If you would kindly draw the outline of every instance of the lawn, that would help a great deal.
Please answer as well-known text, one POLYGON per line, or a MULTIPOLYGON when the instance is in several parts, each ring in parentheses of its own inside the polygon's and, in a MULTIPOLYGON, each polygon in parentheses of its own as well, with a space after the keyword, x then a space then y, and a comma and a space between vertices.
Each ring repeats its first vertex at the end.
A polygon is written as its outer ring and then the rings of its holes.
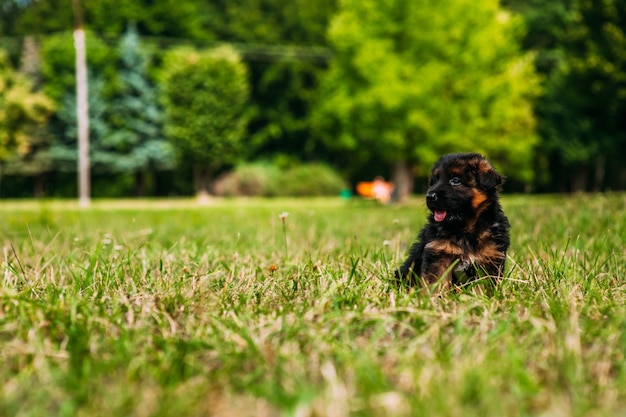
POLYGON ((470 287, 439 296, 396 288, 389 279, 425 219, 426 209, 419 198, 405 206, 382 207, 368 201, 331 199, 219 200, 203 207, 192 201, 103 201, 84 211, 67 202, 0 202, 2 258, 0 306, 0 416, 482 416, 610 416, 626 414, 626 194, 562 196, 504 196, 503 205, 513 227, 506 278, 490 297, 470 287))

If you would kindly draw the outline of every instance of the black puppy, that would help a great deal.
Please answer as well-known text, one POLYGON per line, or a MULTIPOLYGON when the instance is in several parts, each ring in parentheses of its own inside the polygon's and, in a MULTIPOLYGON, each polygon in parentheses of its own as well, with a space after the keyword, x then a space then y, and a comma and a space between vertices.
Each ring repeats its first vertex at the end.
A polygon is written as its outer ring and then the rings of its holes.
POLYGON ((498 173, 484 157, 477 153, 448 154, 440 158, 432 169, 426 201, 431 213, 428 217, 428 222, 420 232, 416 241, 409 250, 408 258, 396 272, 396 278, 407 285, 414 285, 418 283, 433 284, 441 281, 442 287, 452 284, 461 284, 479 277, 488 276, 496 283, 501 277, 504 269, 506 254, 510 242, 509 233, 510 226, 507 218, 503 212, 498 199, 498 187, 503 181, 503 176, 498 173))

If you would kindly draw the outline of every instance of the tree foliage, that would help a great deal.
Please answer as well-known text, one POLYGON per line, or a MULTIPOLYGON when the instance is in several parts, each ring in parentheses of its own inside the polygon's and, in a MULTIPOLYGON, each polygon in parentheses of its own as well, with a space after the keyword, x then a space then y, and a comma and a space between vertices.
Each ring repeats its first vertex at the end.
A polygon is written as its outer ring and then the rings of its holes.
POLYGON ((319 85, 319 80, 327 65, 328 53, 326 36, 327 26, 336 9, 337 0, 293 0, 287 2, 283 0, 243 0, 239 1, 217 0, 210 4, 211 27, 218 39, 238 44, 249 71, 251 83, 250 104, 252 110, 249 125, 249 142, 261 155, 270 156, 283 153, 302 160, 324 159, 328 157, 326 150, 311 134, 308 121, 315 92, 319 85))
MULTIPOLYGON (((128 185, 133 174, 145 170, 154 178, 170 178, 157 172, 172 161, 163 145, 158 109, 152 77, 164 62, 161 54, 169 49, 192 44, 198 49, 224 42, 234 44, 246 66, 249 83, 245 153, 239 153, 238 161, 250 154, 271 161, 329 161, 340 167, 353 182, 387 172, 390 168, 422 176, 436 155, 453 150, 476 150, 486 153, 509 178, 507 189, 523 190, 527 184, 543 191, 626 188, 626 169, 621 156, 626 151, 625 102, 626 0, 501 0, 502 9, 496 0, 362 0, 211 0, 118 1, 114 0, 83 0, 89 64, 93 171, 99 173, 123 172, 128 185), (136 50, 146 63, 128 67, 117 46, 129 21, 136 22, 137 36, 143 45, 136 50), (149 135, 156 140, 157 148, 144 147, 149 135), (531 65, 543 80, 539 88, 531 65), (153 60, 143 54, 151 47, 153 60), (143 114, 131 110, 143 106, 143 114)), ((42 123, 29 123, 20 145, 5 135, 1 147, 12 155, 3 167, 4 174, 33 177, 43 173, 75 170, 73 19, 67 0, 5 0, 0 7, 0 43, 16 68, 27 36, 41 45, 41 83, 31 83, 30 94, 41 86, 57 110, 42 123)), ((188 181, 185 171, 191 161, 188 155, 176 168, 179 184, 188 181)), ((191 191, 186 182, 184 187, 168 185, 185 194, 191 191)), ((166 196, 172 191, 160 185, 159 193, 166 196)), ((7 113, 0 114, 6 127, 7 113)))
POLYGON ((608 168, 623 177, 621 186, 626 185, 626 169, 623 162, 623 156, 626 151, 626 45, 626 1, 614 0, 607 1, 577 0, 571 10, 571 17, 564 31, 564 36, 560 41, 565 53, 552 73, 546 86, 546 91, 537 107, 541 120, 540 131, 545 139, 544 146, 572 177, 569 186, 572 190, 588 189, 590 183, 595 190, 601 188, 608 168))
POLYGON ((0 163, 17 154, 20 155, 28 152, 30 145, 33 141, 32 137, 40 126, 46 122, 53 110, 53 102, 43 93, 34 91, 30 82, 25 76, 12 68, 5 52, 0 49, 0 163))
POLYGON ((246 124, 245 112, 249 91, 246 68, 235 51, 227 46, 205 52, 198 52, 187 49, 176 49, 166 56, 163 73, 167 119, 167 134, 172 141, 183 153, 185 158, 193 164, 196 176, 196 189, 199 194, 208 193, 210 179, 217 169, 227 164, 232 164, 242 155, 243 147, 242 140, 244 136, 246 124))
POLYGON ((156 87, 147 74, 150 57, 141 47, 138 35, 134 26, 130 26, 118 46, 120 60, 116 92, 108 110, 111 133, 103 139, 103 145, 115 154, 113 169, 118 172, 131 172, 137 175, 137 192, 141 194, 146 190, 143 181, 149 170, 172 170, 176 164, 174 147, 165 139, 163 129, 164 116, 158 101, 158 93, 156 87))
MULTIPOLYGON (((99 174, 110 174, 116 172, 114 168, 119 155, 111 152, 106 147, 106 139, 111 133, 111 128, 107 118, 108 102, 103 96, 105 83, 101 77, 92 71, 89 71, 88 107, 89 113, 89 153, 91 172, 99 174)), ((68 92, 64 96, 60 103, 56 118, 55 128, 54 132, 55 136, 54 141, 46 151, 54 162, 56 169, 62 172, 76 172, 78 161, 77 145, 78 141, 78 129, 76 115, 76 108, 77 104, 75 94, 68 92)))
POLYGON ((395 0, 382 2, 374 0, 343 0, 339 13, 333 21, 329 33, 336 55, 324 84, 315 125, 326 137, 327 143, 361 162, 373 154, 390 164, 401 162, 417 167, 422 175, 440 154, 452 151, 472 150, 484 152, 501 164, 507 174, 528 181, 532 176, 531 165, 532 149, 536 142, 530 97, 536 94, 537 83, 530 58, 520 52, 517 39, 522 29, 519 19, 500 9, 496 0, 467 1, 395 0))
MULTIPOLYGON (((82 0, 84 20, 88 28, 96 33, 121 34, 125 31, 128 22, 136 22, 141 32, 152 35, 198 39, 211 39, 210 30, 206 27, 208 6, 196 0, 161 0, 157 2, 146 0, 119 1, 115 0, 82 0)), ((73 23, 72 5, 66 0, 47 0, 43 1, 25 0, 4 0, 0 8, 3 12, 0 16, 0 35, 7 35, 53 33, 71 30, 73 23)))
MULTIPOLYGON (((143 50, 136 32, 130 29, 121 39, 117 50, 108 47, 93 34, 87 37, 93 51, 89 63, 90 161, 93 174, 134 174, 136 179, 136 192, 144 194, 146 176, 155 171, 174 168, 176 164, 174 148, 163 136, 163 114, 158 102, 157 88, 147 75, 150 57, 143 50)), ((77 139, 75 85, 74 74, 71 70, 75 51, 67 44, 68 37, 55 36, 48 39, 43 48, 44 63, 43 72, 45 81, 54 78, 57 82, 46 83, 48 91, 58 100, 57 111, 49 129, 32 138, 28 152, 7 166, 7 172, 31 175, 40 175, 51 171, 74 172, 77 166, 77 139)))
MULTIPOLYGON (((61 101, 66 94, 75 94, 76 85, 75 76, 75 54, 72 32, 64 32, 44 37, 41 43, 42 67, 42 75, 45 81, 44 86, 45 92, 56 101, 61 101)), ((110 46, 105 42, 94 32, 86 31, 87 66, 93 71, 97 72, 98 78, 104 82, 103 89, 106 98, 112 96, 116 80, 118 69, 116 65, 119 61, 117 52, 114 47, 110 46)))
POLYGON ((538 132, 542 139, 538 151, 538 160, 542 162, 541 171, 549 173, 540 185, 545 189, 576 190, 602 189, 608 187, 624 188, 626 184, 626 172, 622 156, 626 149, 626 127, 623 116, 626 112, 626 13, 626 0, 557 0, 546 2, 539 0, 507 0, 505 5, 522 13, 529 29, 524 40, 524 47, 536 52, 535 66, 545 79, 543 93, 534 104, 538 122, 538 132))

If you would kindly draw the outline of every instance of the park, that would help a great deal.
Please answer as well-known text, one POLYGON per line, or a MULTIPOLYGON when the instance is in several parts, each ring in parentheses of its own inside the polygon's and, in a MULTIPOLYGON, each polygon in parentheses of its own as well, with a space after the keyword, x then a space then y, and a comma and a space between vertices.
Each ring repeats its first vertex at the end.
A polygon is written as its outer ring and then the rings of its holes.
POLYGON ((626 170, 624 163, 626 45, 625 0, 590 1, 461 0, 293 0, 73 1, 74 11, 65 0, 6 0, 0 8, 0 319, 0 415, 15 416, 481 416, 616 416, 626 411, 626 170), (482 152, 506 178, 499 199, 510 223, 510 244, 501 281, 487 292, 481 279, 438 292, 428 287, 398 285, 393 276, 429 215, 425 199, 429 168, 443 153, 482 152), (75 37, 76 7, 82 4, 89 111, 77 98, 75 37), (87 203, 80 198, 79 114, 88 121, 87 203))

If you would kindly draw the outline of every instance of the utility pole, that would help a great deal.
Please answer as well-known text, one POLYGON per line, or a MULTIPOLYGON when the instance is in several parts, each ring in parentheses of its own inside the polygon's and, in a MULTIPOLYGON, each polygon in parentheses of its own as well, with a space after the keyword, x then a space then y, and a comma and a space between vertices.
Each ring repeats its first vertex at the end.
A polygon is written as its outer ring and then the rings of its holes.
POLYGON ((88 207, 90 204, 90 175, 89 152, 89 129, 88 106, 88 88, 86 58, 85 37, 83 26, 83 21, 82 10, 80 0, 72 0, 74 16, 74 44, 76 55, 76 81, 77 107, 78 141, 78 175, 79 203, 81 207, 88 207))

